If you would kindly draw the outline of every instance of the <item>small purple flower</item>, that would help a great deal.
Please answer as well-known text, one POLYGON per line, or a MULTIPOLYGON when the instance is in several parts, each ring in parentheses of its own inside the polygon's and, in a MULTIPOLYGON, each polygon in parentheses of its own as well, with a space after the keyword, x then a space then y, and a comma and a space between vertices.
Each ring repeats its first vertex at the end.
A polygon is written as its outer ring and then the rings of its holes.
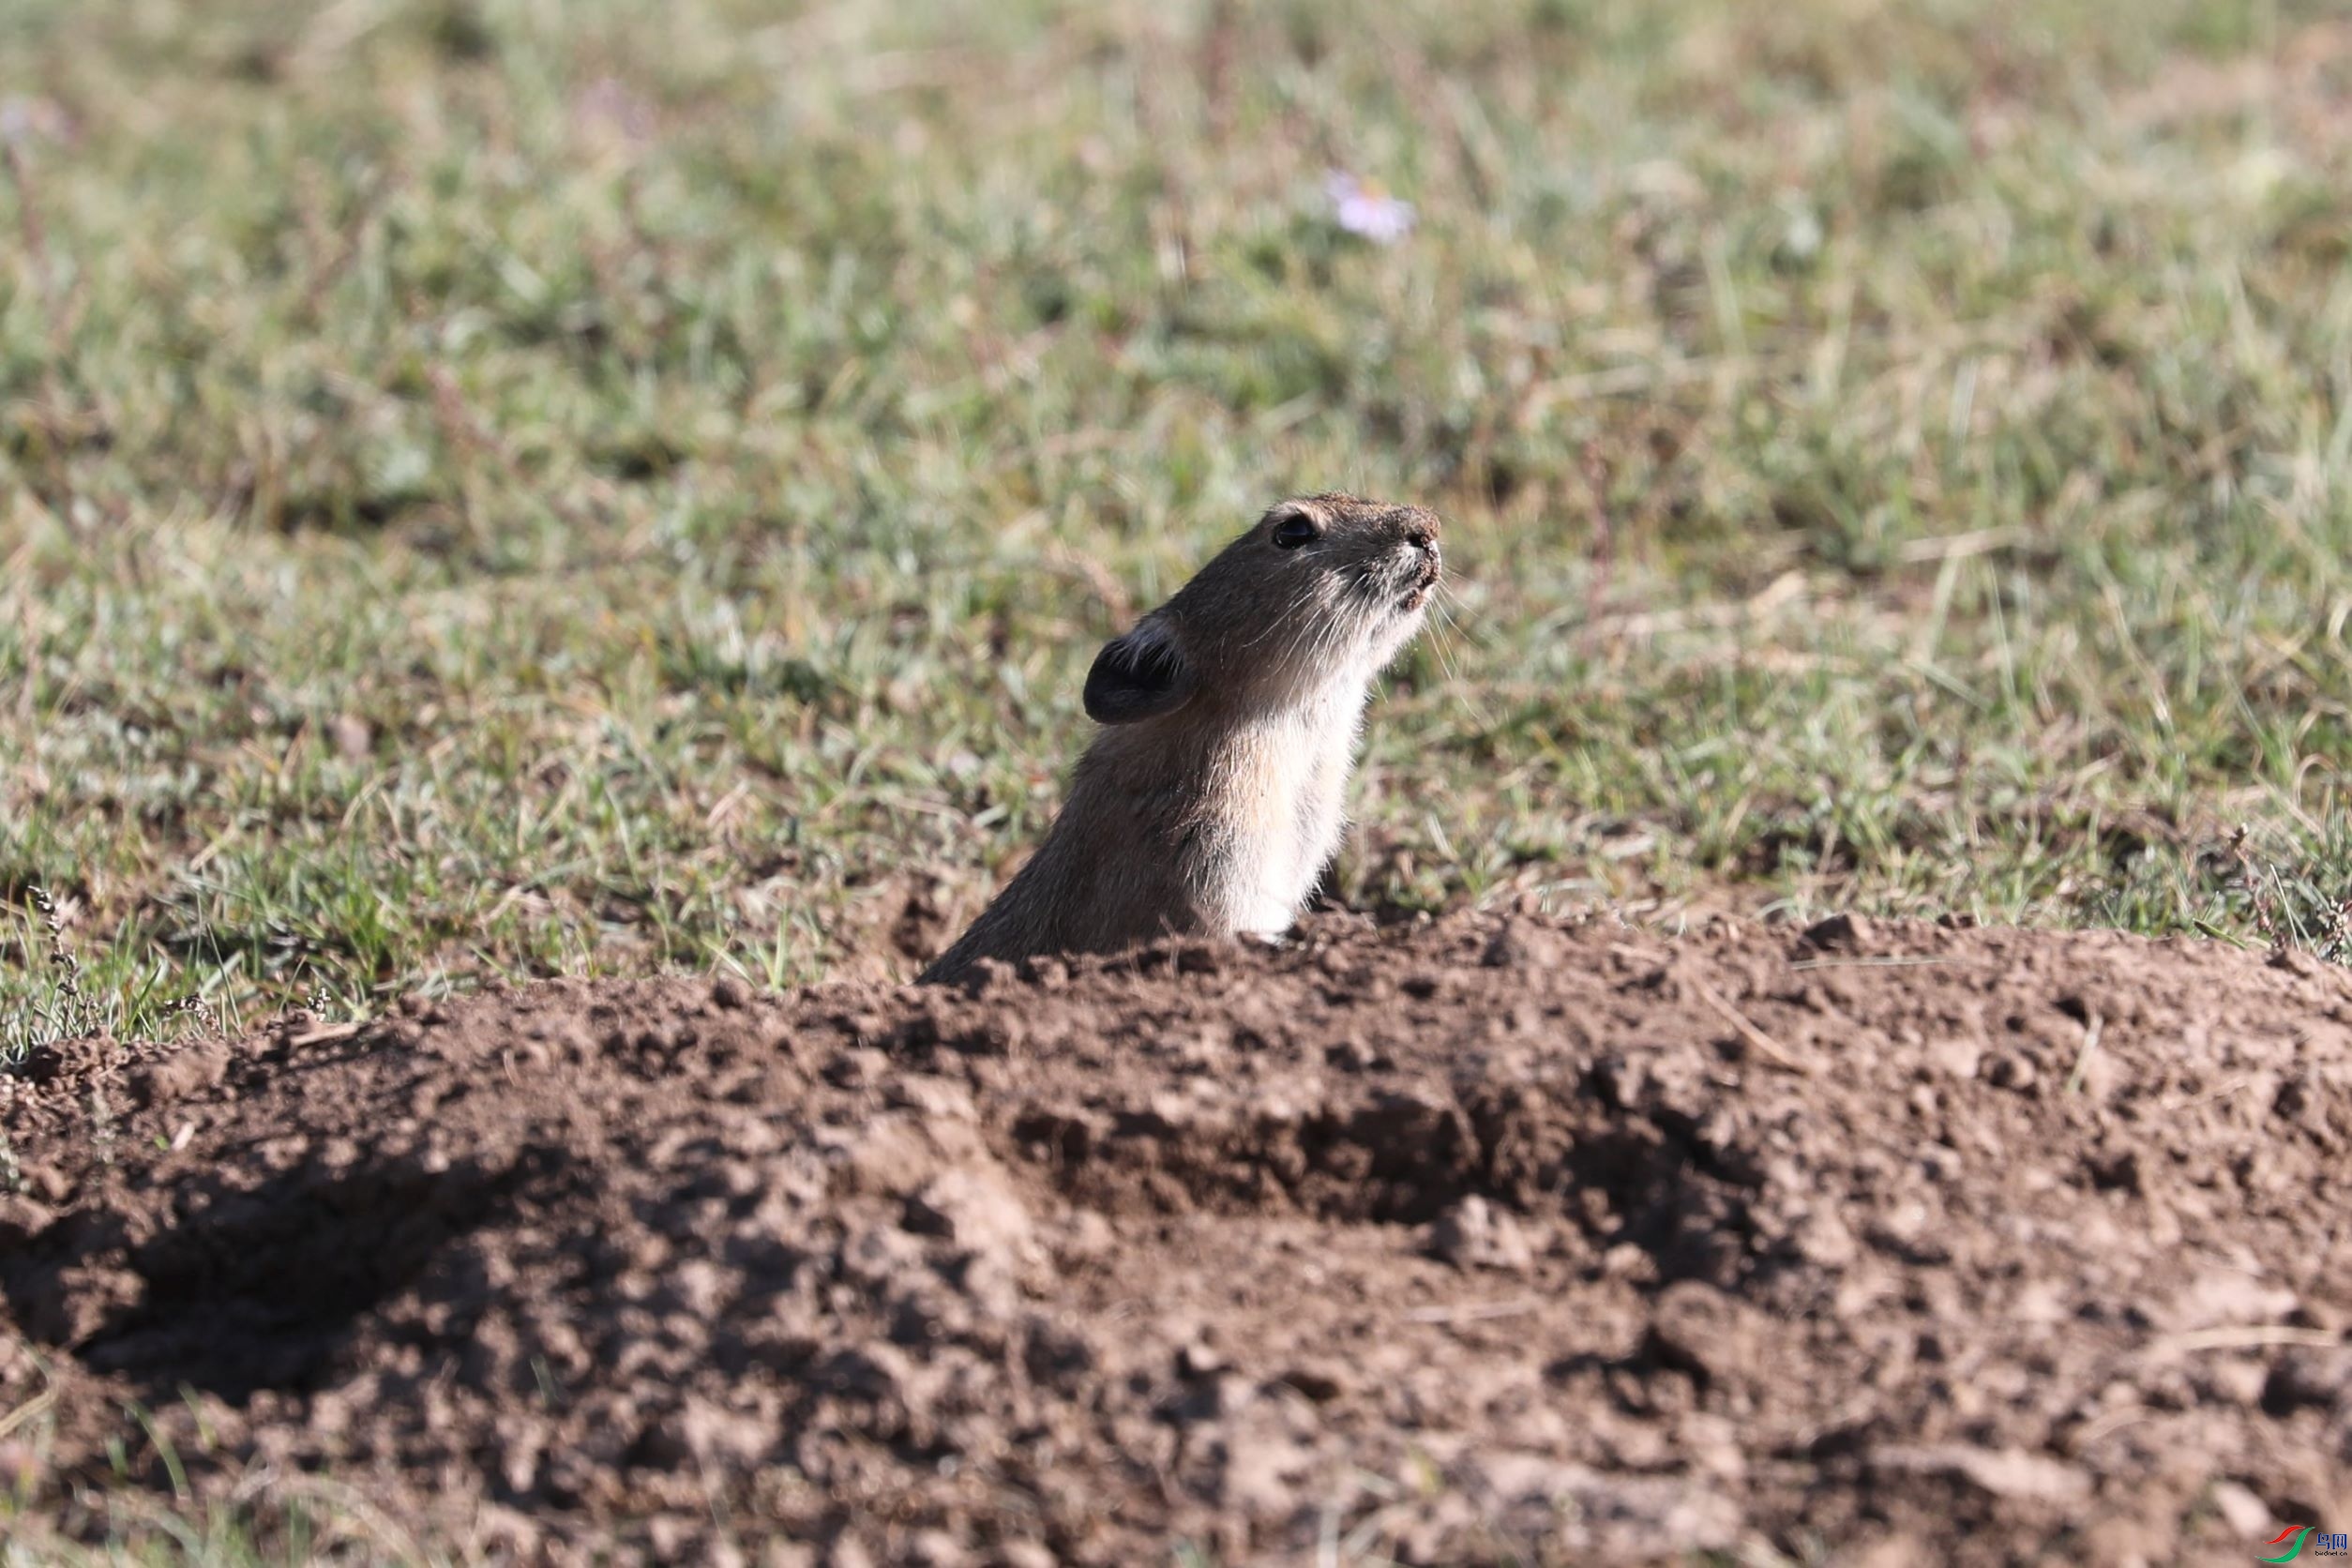
POLYGON ((62 107, 51 98, 0 94, 0 143, 20 145, 38 141, 59 143, 68 140, 72 127, 62 107))
POLYGON ((1410 203, 1397 199, 1345 172, 1332 170, 1325 178, 1325 191, 1333 204, 1334 219, 1342 230, 1386 247, 1396 244, 1411 233, 1417 218, 1410 203))
POLYGON ((610 75, 593 81, 577 96, 573 107, 577 123, 591 140, 611 146, 638 148, 650 140, 654 129, 654 109, 625 83, 610 75))

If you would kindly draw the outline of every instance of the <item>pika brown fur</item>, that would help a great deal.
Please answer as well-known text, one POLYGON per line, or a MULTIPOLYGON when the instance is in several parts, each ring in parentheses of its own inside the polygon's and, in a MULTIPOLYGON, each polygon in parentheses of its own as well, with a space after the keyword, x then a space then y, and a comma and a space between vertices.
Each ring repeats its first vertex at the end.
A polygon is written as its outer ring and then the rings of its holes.
POLYGON ((921 984, 957 981, 981 960, 1053 953, 1114 951, 1172 934, 1276 937, 1288 930, 1336 851, 1345 824, 1343 797, 1372 680, 1415 634, 1441 572, 1438 519, 1427 510, 1329 492, 1278 503, 1165 603, 1099 652, 1084 687, 1086 712, 1104 726, 1076 768, 1065 805, 1037 852, 965 934, 918 978, 921 984))

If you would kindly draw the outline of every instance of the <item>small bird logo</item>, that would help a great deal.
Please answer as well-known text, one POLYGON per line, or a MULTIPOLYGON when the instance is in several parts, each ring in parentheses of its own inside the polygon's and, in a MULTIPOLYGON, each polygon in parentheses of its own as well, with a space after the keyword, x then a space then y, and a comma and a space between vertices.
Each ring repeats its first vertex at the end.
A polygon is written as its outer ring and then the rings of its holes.
POLYGON ((2257 1560, 2267 1563, 2284 1563, 2291 1560, 2299 1554, 2306 1538, 2315 1527, 2289 1527, 2268 1544, 2275 1546, 2293 1539, 2279 1555, 2257 1560))

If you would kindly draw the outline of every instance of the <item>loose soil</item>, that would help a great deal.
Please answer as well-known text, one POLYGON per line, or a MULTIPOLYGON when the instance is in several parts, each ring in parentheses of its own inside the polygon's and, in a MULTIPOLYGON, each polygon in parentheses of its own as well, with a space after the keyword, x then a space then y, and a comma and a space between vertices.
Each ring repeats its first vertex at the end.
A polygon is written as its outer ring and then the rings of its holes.
POLYGON ((409 1528, 500 1560, 954 1563, 1807 1561, 2239 1561, 2286 1524, 2352 1529, 2352 976, 2295 958, 2128 938, 1832 922, 1810 931, 1733 926, 1669 940, 1612 925, 1466 914, 1398 929, 1326 917, 1277 953, 1191 947, 991 974, 969 993, 846 984, 768 997, 729 981, 549 985, 403 1009, 359 1030, 296 1019, 244 1041, 45 1050, 0 1090, 0 1124, 18 1167, 0 1215, 0 1460, 67 1530, 100 1529, 111 1438, 134 1478, 166 1485, 165 1448, 198 1493, 327 1474, 409 1528))

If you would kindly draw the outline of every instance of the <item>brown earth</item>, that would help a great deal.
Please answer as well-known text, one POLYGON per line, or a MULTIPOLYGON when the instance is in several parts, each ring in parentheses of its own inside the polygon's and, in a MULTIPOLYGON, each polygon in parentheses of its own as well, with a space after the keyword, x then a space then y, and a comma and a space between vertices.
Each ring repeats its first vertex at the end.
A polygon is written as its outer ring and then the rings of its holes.
POLYGON ((1467 915, 1386 931, 1332 917, 1277 954, 1196 948, 994 975, 972 995, 848 984, 771 998, 727 981, 541 985, 336 1030, 298 1020, 242 1042, 46 1050, 0 1091, 0 1125, 22 1169, 0 1211, 0 1436, 21 1483, 68 1531, 98 1530, 109 1436, 158 1485, 158 1449, 120 1413, 139 1400, 199 1492, 328 1471, 398 1518, 492 1558, 968 1564, 1242 1561, 2239 1561, 2288 1523, 2352 1529, 2352 976, 2298 959, 2121 937, 1830 924, 1806 934, 1746 926, 1666 940, 1607 924, 1467 915))

